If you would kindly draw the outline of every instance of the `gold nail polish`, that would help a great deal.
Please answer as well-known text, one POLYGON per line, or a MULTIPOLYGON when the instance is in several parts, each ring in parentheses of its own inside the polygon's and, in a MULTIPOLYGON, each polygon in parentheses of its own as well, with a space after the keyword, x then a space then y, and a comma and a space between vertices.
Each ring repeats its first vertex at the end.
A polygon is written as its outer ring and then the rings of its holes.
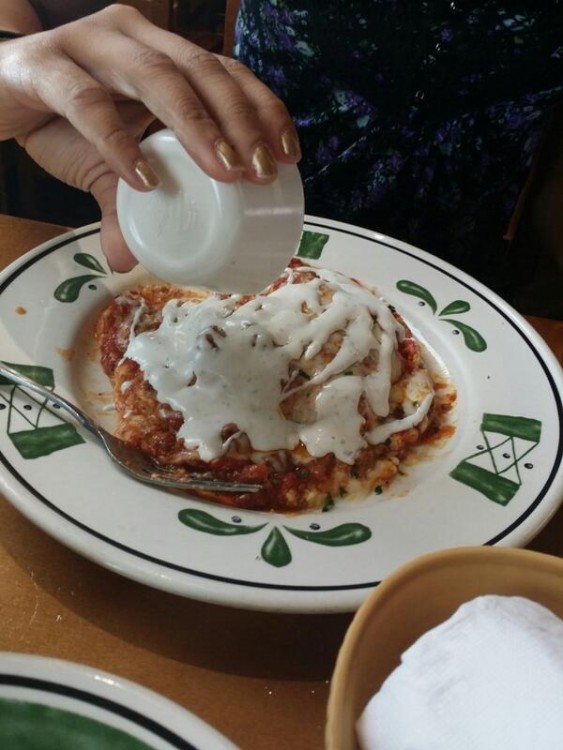
POLYGON ((286 130, 281 135, 281 142, 283 151, 285 155, 296 159, 301 159, 301 151, 299 141, 296 135, 291 130, 286 130))
POLYGON ((150 165, 145 160, 139 160, 135 166, 135 172, 147 188, 154 189, 160 185, 160 179, 150 165))
POLYGON ((234 149, 225 141, 221 140, 216 145, 216 153, 224 168, 229 171, 239 170, 243 170, 243 165, 234 149))
POLYGON ((276 176, 277 172, 277 168, 276 163, 268 148, 264 145, 259 145, 255 150, 252 159, 252 167, 256 175, 260 178, 264 179, 276 176))

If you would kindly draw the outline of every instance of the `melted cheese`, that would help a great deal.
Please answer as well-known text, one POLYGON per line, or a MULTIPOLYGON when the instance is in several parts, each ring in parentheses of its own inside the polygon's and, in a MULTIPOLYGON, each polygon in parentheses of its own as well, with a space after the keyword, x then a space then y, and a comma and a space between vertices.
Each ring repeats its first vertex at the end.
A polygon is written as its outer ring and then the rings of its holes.
POLYGON ((428 378, 416 382, 408 396, 404 419, 384 420, 389 417, 389 396, 397 368, 397 343, 405 333, 386 303, 360 284, 336 272, 316 268, 314 279, 294 284, 293 272, 288 270, 286 282, 270 293, 258 295, 243 304, 237 295, 223 299, 216 294, 199 301, 171 301, 164 306, 162 323, 156 331, 132 334, 125 356, 137 362, 160 400, 182 414, 185 420, 178 433, 188 449, 196 449, 205 462, 221 456, 234 436, 224 441, 222 434, 225 425, 235 425, 239 435, 245 433, 255 451, 291 450, 301 441, 312 456, 319 457, 331 453, 349 465, 366 444, 384 441, 389 435, 422 421, 432 401, 432 387, 428 378), (280 405, 289 395, 316 385, 313 420, 298 422, 284 416, 280 405), (362 434, 363 419, 357 409, 363 394, 381 423, 366 435, 362 434), (309 379, 292 390, 287 387, 298 363, 304 367, 314 361, 315 367, 309 379), (366 375, 350 374, 350 368, 376 352, 375 365, 366 375), (322 356, 329 346, 329 338, 337 332, 342 340, 329 357, 322 356))

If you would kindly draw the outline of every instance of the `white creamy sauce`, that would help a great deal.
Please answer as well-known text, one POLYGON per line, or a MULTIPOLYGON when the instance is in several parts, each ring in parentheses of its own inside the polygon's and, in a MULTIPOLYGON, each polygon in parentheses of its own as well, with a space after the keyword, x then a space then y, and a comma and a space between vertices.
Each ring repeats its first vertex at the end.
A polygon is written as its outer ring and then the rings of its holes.
POLYGON ((361 447, 387 439, 390 434, 420 423, 432 402, 432 386, 424 372, 407 395, 417 406, 404 404, 404 418, 383 423, 364 437, 361 432, 363 420, 357 409, 362 393, 379 419, 389 417, 389 397, 396 366, 396 342, 404 337, 404 330, 392 314, 387 304, 366 288, 343 275, 323 269, 313 269, 319 278, 292 284, 293 272, 288 270, 288 282, 270 294, 258 296, 236 308, 241 297, 220 298, 217 294, 196 302, 171 301, 164 307, 162 325, 155 331, 135 335, 134 326, 125 356, 137 362, 160 400, 185 416, 179 434, 188 449, 195 448, 206 462, 223 454, 233 436, 225 440, 221 433, 226 425, 235 425, 239 433, 245 433, 256 451, 292 449, 301 441, 311 455, 319 457, 332 452, 341 460, 351 465, 361 447), (314 402, 315 419, 304 424, 286 418, 279 406, 289 395, 312 385, 320 386, 314 402), (304 366, 319 354, 311 378, 292 391, 283 389, 294 373, 296 360, 304 366), (365 376, 348 373, 350 368, 376 350, 377 370, 365 376), (341 346, 324 361, 322 354, 332 333, 342 334, 341 346), (324 303, 320 300, 320 287, 328 287, 333 291, 332 299, 324 303))

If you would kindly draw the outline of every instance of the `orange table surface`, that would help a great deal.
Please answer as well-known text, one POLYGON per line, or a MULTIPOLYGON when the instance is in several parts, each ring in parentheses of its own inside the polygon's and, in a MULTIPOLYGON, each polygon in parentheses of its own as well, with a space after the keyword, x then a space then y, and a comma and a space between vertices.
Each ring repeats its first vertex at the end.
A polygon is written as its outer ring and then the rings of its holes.
MULTIPOLYGON (((117 674, 151 688, 182 705, 218 729, 243 750, 321 750, 322 744, 329 683, 337 652, 352 615, 298 615, 252 612, 211 605, 171 595, 128 580, 77 555, 34 526, 0 496, 0 650, 36 653, 82 663, 117 674)), ((64 232, 61 227, 0 215, 0 268, 37 245, 64 232)), ((563 556, 563 507, 529 546, 533 549, 563 556)), ((563 363, 563 322, 533 317, 528 319, 563 363)))

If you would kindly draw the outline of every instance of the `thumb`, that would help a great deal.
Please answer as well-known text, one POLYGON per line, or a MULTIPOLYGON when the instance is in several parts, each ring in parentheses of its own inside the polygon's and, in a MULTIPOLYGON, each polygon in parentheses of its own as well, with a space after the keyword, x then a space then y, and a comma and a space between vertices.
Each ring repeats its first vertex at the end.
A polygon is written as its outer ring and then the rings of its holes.
POLYGON ((132 269, 137 262, 126 243, 119 225, 116 206, 116 196, 118 177, 114 172, 106 171, 91 185, 90 191, 100 206, 101 212, 101 229, 100 238, 102 250, 107 259, 110 266, 115 272, 126 272, 132 269))
MULTIPOLYGON (((137 263, 122 234, 118 220, 116 204, 116 199, 118 176, 105 165, 106 169, 97 175, 89 187, 90 191, 100 206, 101 214, 101 231, 100 238, 102 250, 113 270, 119 272, 126 272, 132 269, 137 263)), ((154 120, 154 116, 137 102, 124 101, 118 103, 118 108, 125 124, 132 134, 139 137, 154 120)))
MULTIPOLYGON (((95 148, 82 137, 68 122, 61 118, 54 118, 20 139, 20 143, 34 160, 48 172, 70 185, 92 193, 100 207, 102 215, 101 241, 103 250, 111 267, 116 271, 123 272, 129 270, 137 263, 126 244, 119 227, 116 210, 116 193, 118 177, 103 160, 95 148)), ((118 106, 126 126, 134 136, 139 137, 154 117, 137 102, 119 102, 118 106)))

